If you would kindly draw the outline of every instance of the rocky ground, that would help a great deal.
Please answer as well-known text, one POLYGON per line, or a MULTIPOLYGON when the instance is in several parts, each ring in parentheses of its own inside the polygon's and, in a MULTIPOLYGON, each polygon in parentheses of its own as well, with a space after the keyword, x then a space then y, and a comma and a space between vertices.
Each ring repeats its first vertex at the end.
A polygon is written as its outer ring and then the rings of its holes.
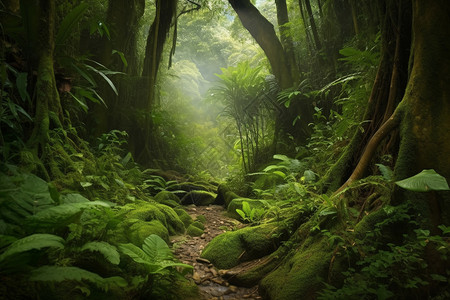
POLYGON ((200 255, 204 247, 216 236, 228 230, 232 230, 238 228, 243 227, 243 224, 235 220, 224 215, 225 209, 221 206, 217 205, 203 206, 196 206, 192 205, 185 208, 194 220, 197 216, 202 215, 206 218, 204 234, 199 237, 182 236, 174 238, 172 241, 175 254, 180 261, 194 266, 194 271, 191 277, 199 287, 202 300, 237 300, 242 299, 257 300, 262 299, 258 294, 257 287, 251 288, 246 288, 230 285, 221 275, 225 274, 227 270, 218 270, 207 260, 200 258, 200 255))

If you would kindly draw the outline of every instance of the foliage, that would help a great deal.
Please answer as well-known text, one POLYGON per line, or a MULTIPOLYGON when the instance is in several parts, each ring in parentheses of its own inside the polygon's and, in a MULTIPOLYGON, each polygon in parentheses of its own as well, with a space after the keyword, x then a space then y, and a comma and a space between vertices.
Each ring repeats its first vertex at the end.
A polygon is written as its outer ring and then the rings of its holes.
POLYGON ((344 251, 350 263, 349 268, 342 273, 345 279, 342 287, 335 287, 329 284, 325 284, 325 288, 320 294, 319 299, 368 298, 388 299, 394 297, 406 297, 413 294, 421 287, 430 285, 432 281, 448 281, 438 274, 429 274, 425 271, 428 266, 424 256, 428 248, 436 249, 444 260, 448 260, 448 240, 446 236, 445 226, 440 226, 443 231, 442 235, 431 236, 429 231, 417 227, 410 234, 404 233, 401 239, 389 240, 389 228, 392 224, 407 223, 416 227, 416 222, 411 218, 409 205, 394 206, 385 206, 384 210, 387 214, 387 219, 377 223, 373 229, 360 235, 348 235, 344 238, 340 235, 327 235, 331 243, 336 238, 340 241, 337 246, 344 251))
POLYGON ((417 192, 438 191, 446 191, 450 190, 445 178, 437 173, 432 169, 428 169, 430 170, 425 170, 411 177, 395 182, 398 186, 408 190, 417 192))
POLYGON ((222 74, 217 75, 220 79, 218 86, 212 89, 210 97, 218 98, 224 106, 222 115, 230 118, 234 121, 239 139, 235 145, 236 151, 240 152, 242 165, 245 172, 253 172, 264 154, 265 148, 269 146, 269 141, 273 132, 273 108, 270 102, 270 96, 264 91, 265 81, 262 71, 262 66, 256 67, 251 67, 249 61, 239 63, 236 67, 222 68, 222 74))
POLYGON ((132 258, 136 262, 144 266, 149 274, 154 274, 163 273, 169 269, 176 267, 180 267, 187 271, 191 270, 192 266, 181 263, 174 262, 172 252, 166 243, 159 236, 152 234, 145 239, 141 249, 133 244, 123 244, 119 245, 119 250, 124 254, 132 258))
POLYGON ((266 211, 262 208, 252 207, 252 209, 247 201, 243 201, 242 204, 242 210, 240 209, 236 209, 236 211, 241 217, 244 222, 257 223, 261 220, 265 212, 266 211))
MULTIPOLYGON (((107 291, 115 287, 119 288, 123 288, 127 286, 127 282, 124 278, 117 276, 112 277, 104 278, 97 274, 77 267, 57 266, 42 266, 32 271, 30 279, 31 281, 48 282, 52 282, 74 281, 80 283, 86 281, 93 284, 98 288, 102 290, 107 291)), ((85 293, 90 294, 89 289, 85 289, 85 293)))

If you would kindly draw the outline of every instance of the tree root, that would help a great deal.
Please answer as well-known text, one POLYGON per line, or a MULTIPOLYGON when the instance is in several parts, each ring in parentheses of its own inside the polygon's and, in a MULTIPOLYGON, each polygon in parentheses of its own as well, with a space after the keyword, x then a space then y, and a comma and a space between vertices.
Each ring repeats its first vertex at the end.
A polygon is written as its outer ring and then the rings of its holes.
POLYGON ((371 138, 368 143, 358 163, 350 177, 347 180, 333 195, 337 195, 350 185, 353 181, 358 180, 362 178, 368 166, 374 155, 377 148, 384 138, 398 126, 400 122, 400 116, 395 110, 391 116, 375 133, 371 138))

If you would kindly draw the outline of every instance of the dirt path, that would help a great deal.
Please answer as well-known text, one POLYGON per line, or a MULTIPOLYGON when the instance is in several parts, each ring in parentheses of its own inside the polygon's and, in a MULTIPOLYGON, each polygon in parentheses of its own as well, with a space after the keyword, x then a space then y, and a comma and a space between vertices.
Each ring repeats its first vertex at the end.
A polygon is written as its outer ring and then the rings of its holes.
POLYGON ((195 207, 194 205, 186 207, 187 212, 195 219, 199 215, 205 216, 206 220, 204 234, 200 237, 181 236, 173 240, 175 256, 183 262, 194 266, 194 270, 192 278, 199 287, 202 300, 238 300, 242 299, 257 300, 262 299, 258 294, 257 287, 251 288, 246 288, 230 285, 226 280, 221 277, 222 271, 217 269, 207 260, 200 258, 201 251, 214 237, 228 230, 244 226, 239 221, 224 216, 224 207, 217 205, 195 207))

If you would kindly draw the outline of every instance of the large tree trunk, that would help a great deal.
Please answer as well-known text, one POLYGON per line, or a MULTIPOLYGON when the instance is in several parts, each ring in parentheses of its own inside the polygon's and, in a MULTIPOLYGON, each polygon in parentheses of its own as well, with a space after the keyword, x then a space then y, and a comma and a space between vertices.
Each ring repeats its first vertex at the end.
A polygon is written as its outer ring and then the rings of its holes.
POLYGON ((292 87, 293 81, 288 64, 288 61, 284 53, 284 50, 276 34, 273 26, 258 10, 249 0, 229 0, 230 4, 237 14, 244 27, 246 28, 266 54, 272 69, 273 74, 275 75, 281 88, 284 89, 292 87))
MULTIPOLYGON (((382 27, 382 35, 381 58, 376 77, 364 116, 362 120, 372 120, 364 125, 364 131, 356 131, 350 143, 334 165, 329 170, 322 181, 324 193, 329 190, 334 191, 339 188, 345 179, 349 178, 346 185, 350 184, 351 182, 364 176, 368 165, 371 161, 376 149, 368 149, 373 151, 371 156, 364 158, 364 166, 357 167, 357 175, 354 171, 367 147, 368 142, 389 118, 392 114, 395 108, 402 98, 406 85, 408 73, 408 61, 410 46, 411 11, 409 1, 402 0, 396 2, 392 1, 388 1, 386 6, 383 6, 383 11, 379 13, 384 16, 382 27)), ((391 145, 396 143, 393 136, 391 145)))
MULTIPOLYGON (((53 127, 61 127, 62 110, 56 84, 53 61, 55 24, 55 3, 51 0, 40 0, 38 6, 39 21, 38 28, 39 35, 36 46, 38 59, 37 71, 36 94, 35 106, 36 110, 34 120, 34 128, 31 136, 28 142, 28 146, 32 149, 37 161, 43 161, 50 158, 47 149, 47 144, 49 140, 49 130, 53 127)), ((49 178, 46 170, 41 163, 41 171, 43 176, 49 178)))
MULTIPOLYGON (((396 177, 400 179, 413 175, 425 169, 434 169, 449 180, 450 176, 450 73, 450 27, 442 24, 447 24, 450 13, 450 1, 425 1, 415 0, 413 4, 413 43, 411 59, 413 65, 405 96, 399 107, 399 112, 401 116, 400 133, 400 149, 395 169, 396 177)), ((436 226, 441 224, 450 225, 450 196, 448 192, 442 193, 431 192, 419 195, 417 193, 409 194, 409 198, 416 199, 415 205, 423 210, 421 212, 429 222, 428 226, 432 231, 437 232, 436 226)))

